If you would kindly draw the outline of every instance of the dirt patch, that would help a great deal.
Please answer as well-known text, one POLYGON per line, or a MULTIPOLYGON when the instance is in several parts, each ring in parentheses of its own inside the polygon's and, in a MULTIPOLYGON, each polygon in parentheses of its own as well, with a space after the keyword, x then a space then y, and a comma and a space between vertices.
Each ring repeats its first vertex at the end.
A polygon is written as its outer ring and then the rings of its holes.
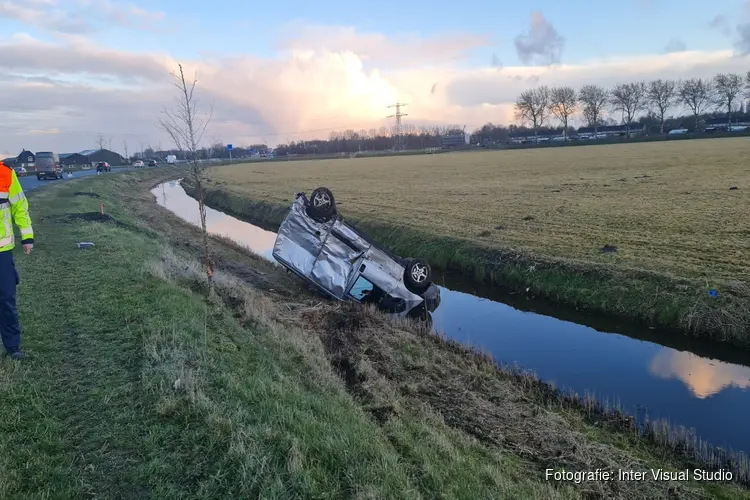
POLYGON ((486 230, 482 231, 478 234, 478 237, 487 237, 491 235, 492 234, 490 231, 486 230))
POLYGON ((604 245, 604 246, 600 248, 600 252, 603 253, 615 253, 617 252, 617 248, 618 247, 607 244, 604 245))
POLYGON ((100 195, 96 193, 90 192, 85 192, 79 191, 72 194, 75 196, 82 196, 94 198, 100 198, 100 195))

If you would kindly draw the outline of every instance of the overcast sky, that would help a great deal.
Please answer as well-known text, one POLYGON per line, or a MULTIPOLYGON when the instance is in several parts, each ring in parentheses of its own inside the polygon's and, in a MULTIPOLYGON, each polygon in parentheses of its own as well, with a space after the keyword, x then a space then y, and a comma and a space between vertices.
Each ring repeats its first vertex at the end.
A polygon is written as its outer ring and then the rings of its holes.
POLYGON ((326 136, 333 130, 376 128, 387 124, 388 105, 398 101, 408 103, 406 122, 462 124, 471 129, 487 122, 512 123, 512 103, 520 91, 538 84, 579 86, 590 82, 607 86, 634 79, 708 77, 718 72, 734 71, 745 74, 750 68, 750 0, 621 0, 617 2, 539 0, 532 2, 476 0, 464 3, 425 0, 365 2, 282 0, 270 2, 159 0, 129 4, 107 0, 7 0, 0 3, 0 123, 0 156, 14 156, 23 149, 71 152, 96 147, 98 134, 111 138, 112 148, 123 153, 125 140, 131 153, 143 146, 172 146, 156 124, 162 109, 174 106, 170 74, 181 61, 191 77, 196 70, 199 78, 197 93, 204 110, 212 103, 215 111, 206 138, 239 145, 260 142, 275 143, 326 136))

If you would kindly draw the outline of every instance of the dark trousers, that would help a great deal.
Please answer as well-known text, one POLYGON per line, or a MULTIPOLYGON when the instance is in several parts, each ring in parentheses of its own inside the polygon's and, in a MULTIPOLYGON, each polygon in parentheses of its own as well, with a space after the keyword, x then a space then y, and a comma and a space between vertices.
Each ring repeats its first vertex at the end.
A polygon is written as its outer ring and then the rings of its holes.
POLYGON ((14 352, 20 348, 20 344, 21 330, 16 307, 16 288, 20 281, 19 276, 14 264, 13 255, 12 251, 2 251, 0 254, 0 333, 3 345, 8 352, 14 352))

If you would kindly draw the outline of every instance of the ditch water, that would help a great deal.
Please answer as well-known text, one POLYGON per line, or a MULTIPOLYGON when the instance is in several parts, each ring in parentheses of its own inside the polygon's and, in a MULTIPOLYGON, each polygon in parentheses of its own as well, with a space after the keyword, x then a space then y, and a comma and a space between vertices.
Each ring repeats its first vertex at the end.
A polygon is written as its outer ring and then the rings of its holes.
MULTIPOLYGON (((750 428, 747 424, 747 413, 750 409, 750 353, 734 348, 665 333, 591 318, 583 314, 515 295, 502 294, 490 287, 482 287, 450 273, 435 276, 434 281, 441 285, 441 304, 432 314, 434 328, 448 337, 491 354, 499 362, 534 371, 541 379, 561 389, 592 395, 605 404, 616 405, 637 418, 665 419, 673 424, 695 429, 697 436, 713 445, 736 451, 750 452, 750 428)), ((276 234, 207 207, 207 225, 209 232, 228 237, 270 260, 276 234)), ((178 181, 170 181, 153 189, 157 202, 188 222, 199 226, 198 202, 186 194, 178 181)))

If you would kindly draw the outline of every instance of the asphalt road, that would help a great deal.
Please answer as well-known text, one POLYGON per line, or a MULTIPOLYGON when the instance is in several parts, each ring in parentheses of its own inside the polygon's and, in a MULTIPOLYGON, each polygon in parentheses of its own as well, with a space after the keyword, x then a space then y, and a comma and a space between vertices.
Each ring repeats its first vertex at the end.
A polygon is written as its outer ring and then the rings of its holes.
MULTIPOLYGON (((53 180, 38 180, 32 171, 31 173, 18 178, 24 191, 30 191, 40 187, 56 183, 66 182, 68 180, 67 173, 65 173, 63 179, 53 180)), ((71 180, 92 175, 96 175, 96 170, 92 168, 88 170, 74 171, 71 180)), ((122 172, 134 170, 136 169, 133 167, 113 167, 111 172, 104 172, 100 175, 106 175, 117 172, 122 172)))

